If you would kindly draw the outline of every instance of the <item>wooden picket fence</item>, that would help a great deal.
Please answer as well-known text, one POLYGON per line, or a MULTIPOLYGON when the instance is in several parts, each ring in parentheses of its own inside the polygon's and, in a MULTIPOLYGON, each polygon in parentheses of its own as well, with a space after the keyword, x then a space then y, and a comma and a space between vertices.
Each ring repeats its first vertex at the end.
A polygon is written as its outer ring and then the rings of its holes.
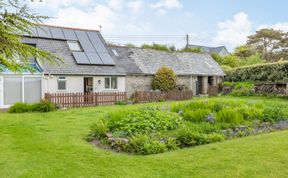
POLYGON ((160 101, 179 100, 185 100, 192 99, 193 95, 193 92, 191 91, 174 91, 166 92, 148 91, 137 91, 134 95, 134 102, 136 103, 155 102, 160 101))
POLYGON ((217 96, 219 93, 219 87, 217 86, 209 86, 208 91, 208 95, 211 96, 217 96))
POLYGON ((85 107, 89 106, 108 105, 112 105, 119 101, 127 102, 127 92, 102 92, 94 93, 90 92, 92 93, 47 93, 45 94, 45 98, 46 100, 55 104, 61 107, 85 107))

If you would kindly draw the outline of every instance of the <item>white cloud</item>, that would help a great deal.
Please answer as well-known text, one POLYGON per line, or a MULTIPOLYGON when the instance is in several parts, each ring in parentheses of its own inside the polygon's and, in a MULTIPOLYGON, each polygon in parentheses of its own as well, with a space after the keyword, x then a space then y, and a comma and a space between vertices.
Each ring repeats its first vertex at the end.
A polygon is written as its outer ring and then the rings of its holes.
POLYGON ((73 5, 86 5, 92 2, 90 1, 92 0, 42 0, 42 2, 38 1, 31 2, 33 1, 28 1, 31 6, 38 7, 45 7, 52 8, 67 7, 73 5))
POLYGON ((287 32, 288 32, 288 22, 283 22, 283 23, 269 24, 271 25, 265 24, 261 25, 256 29, 260 30, 258 29, 268 28, 276 30, 281 30, 287 32))
POLYGON ((183 6, 180 1, 181 0, 160 0, 159 2, 152 4, 152 8, 158 9, 162 8, 160 9, 169 9, 178 8, 182 8, 183 6))
POLYGON ((218 23, 218 30, 217 35, 214 39, 213 37, 213 42, 218 45, 225 45, 229 47, 227 48, 233 48, 246 42, 248 36, 252 33, 253 29, 253 24, 249 19, 248 15, 244 12, 240 12, 240 13, 235 14, 232 20, 226 20, 228 21, 218 23))
POLYGON ((151 4, 152 9, 157 9, 158 13, 162 15, 166 14, 166 11, 169 9, 178 9, 183 7, 182 2, 181 4, 180 0, 161 0, 153 4, 151 4))
POLYGON ((109 0, 108 3, 108 5, 111 9, 116 10, 121 10, 123 6, 123 1, 121 0, 109 0))
POLYGON ((99 25, 103 26, 103 30, 104 30, 108 32, 114 31, 113 30, 115 26, 114 22, 113 22, 116 17, 116 14, 109 8, 103 5, 98 5, 91 11, 83 11, 79 9, 72 7, 61 9, 58 12, 55 19, 51 19, 48 23, 56 25, 72 27, 87 28, 95 29, 99 29, 99 25))
POLYGON ((135 13, 139 11, 143 6, 143 4, 142 0, 135 0, 128 2, 127 7, 130 8, 133 13, 135 13))

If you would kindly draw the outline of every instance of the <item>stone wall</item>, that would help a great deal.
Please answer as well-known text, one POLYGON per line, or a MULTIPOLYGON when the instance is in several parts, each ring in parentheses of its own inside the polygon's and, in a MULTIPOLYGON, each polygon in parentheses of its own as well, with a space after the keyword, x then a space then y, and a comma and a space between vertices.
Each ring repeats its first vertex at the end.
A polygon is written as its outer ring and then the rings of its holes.
MULTIPOLYGON (((152 90, 152 84, 153 76, 149 75, 149 76, 140 75, 136 76, 133 76, 131 75, 126 77, 126 90, 128 94, 128 97, 131 97, 134 92, 139 91, 148 91, 152 90)), ((177 85, 180 86, 184 86, 184 90, 192 90, 194 95, 196 92, 196 83, 197 77, 195 76, 178 76, 177 79, 177 85)))

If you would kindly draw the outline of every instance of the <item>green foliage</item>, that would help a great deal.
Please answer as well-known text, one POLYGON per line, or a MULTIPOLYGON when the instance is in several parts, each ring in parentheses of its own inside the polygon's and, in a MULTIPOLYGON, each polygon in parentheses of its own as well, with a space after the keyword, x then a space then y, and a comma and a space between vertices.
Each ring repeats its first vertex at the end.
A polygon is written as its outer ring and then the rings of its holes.
POLYGON ((144 155, 155 154, 166 152, 167 148, 165 144, 166 143, 162 143, 159 141, 148 138, 150 137, 146 135, 136 135, 138 136, 134 136, 130 139, 130 143, 125 145, 123 148, 127 152, 144 155))
POLYGON ((186 127, 184 127, 178 131, 176 135, 176 138, 177 140, 181 145, 183 147, 193 146, 206 144, 214 142, 218 142, 224 140, 224 138, 223 134, 214 133, 208 134, 204 134, 196 132, 190 128, 186 127))
POLYGON ((11 106, 8 111, 10 113, 17 113, 34 112, 49 112, 54 111, 56 110, 56 106, 54 104, 44 100, 43 100, 39 103, 31 104, 18 102, 11 106))
POLYGON ((52 103, 45 100, 41 100, 40 103, 33 104, 31 107, 32 107, 32 111, 35 112, 48 112, 55 111, 56 109, 56 108, 55 104, 52 103))
POLYGON ((11 113, 22 113, 29 112, 33 111, 31 109, 31 105, 30 105, 26 103, 23 103, 20 102, 16 103, 12 106, 9 108, 8 112, 11 113))
POLYGON ((288 62, 277 62, 279 63, 274 63, 260 64, 251 66, 241 67, 226 71, 225 81, 236 82, 250 81, 253 82, 257 81, 264 82, 283 82, 288 81, 288 62))
POLYGON ((244 45, 240 46, 236 48, 235 47, 234 55, 236 55, 238 57, 243 59, 244 58, 249 58, 251 56, 256 54, 256 50, 250 45, 244 45))
POLYGON ((152 82, 152 88, 155 90, 160 90, 165 92, 170 91, 176 88, 176 83, 177 77, 172 68, 167 67, 163 66, 157 71, 154 78, 152 82))
POLYGON ((24 44, 21 41, 21 36, 25 33, 32 34, 31 28, 38 24, 42 22, 40 21, 48 17, 40 16, 34 13, 25 5, 21 3, 17 0, 12 0, 4 3, 0 0, 0 35, 0 63, 11 71, 22 72, 24 68, 33 72, 33 68, 29 67, 30 62, 29 59, 32 56, 40 60, 52 63, 58 62, 62 61, 58 57, 48 52, 41 50, 30 45, 24 44), (21 62, 17 61, 20 60, 21 62))
POLYGON ((143 44, 141 47, 145 49, 151 49, 163 51, 168 51, 166 52, 172 51, 170 50, 174 48, 170 48, 166 45, 158 44, 154 43, 151 45, 147 44, 143 44))
POLYGON ((179 124, 180 120, 179 116, 175 113, 171 113, 166 111, 162 111, 157 108, 148 107, 138 110, 134 111, 122 117, 119 117, 118 114, 116 115, 117 119, 109 117, 108 118, 108 124, 109 130, 113 131, 121 131, 125 132, 129 135, 133 135, 141 133, 146 133, 160 131, 165 131, 175 129, 179 124))
POLYGON ((236 112, 234 109, 230 108, 226 108, 224 111, 224 109, 217 113, 217 122, 220 122, 234 124, 239 124, 243 121, 243 117, 242 113, 236 112))
POLYGON ((228 55, 223 57, 218 54, 214 53, 212 54, 211 55, 211 56, 219 65, 224 66, 230 67, 233 68, 239 66, 239 58, 238 60, 237 56, 233 55, 228 55))
POLYGON ((92 124, 90 128, 90 132, 86 139, 89 141, 91 141, 96 138, 98 139, 102 139, 102 138, 106 137, 106 133, 108 130, 107 123, 102 119, 101 119, 96 122, 97 123, 92 124))
POLYGON ((254 94, 254 84, 249 82, 238 82, 238 84, 237 82, 233 88, 231 95, 234 96, 250 96, 254 94))
POLYGON ((285 117, 284 112, 282 108, 278 106, 274 107, 270 106, 271 107, 266 107, 263 112, 263 121, 268 122, 274 122, 282 120, 286 119, 283 117, 285 117))
POLYGON ((202 53, 203 52, 201 48, 184 48, 179 51, 183 52, 187 52, 198 53, 202 53))
POLYGON ((265 61, 260 57, 262 56, 258 53, 256 54, 255 54, 245 58, 241 58, 240 62, 239 60, 239 65, 242 66, 248 66, 264 63, 265 61))
POLYGON ((124 45, 126 46, 124 47, 128 47, 131 48, 136 47, 134 44, 128 43, 124 45))
POLYGON ((124 101, 117 101, 116 100, 115 105, 126 105, 128 104, 124 101))
POLYGON ((201 122, 205 121, 207 117, 211 112, 211 110, 207 109, 195 109, 197 110, 190 111, 186 111, 182 114, 184 119, 188 121, 194 122, 198 123, 196 122, 201 122))

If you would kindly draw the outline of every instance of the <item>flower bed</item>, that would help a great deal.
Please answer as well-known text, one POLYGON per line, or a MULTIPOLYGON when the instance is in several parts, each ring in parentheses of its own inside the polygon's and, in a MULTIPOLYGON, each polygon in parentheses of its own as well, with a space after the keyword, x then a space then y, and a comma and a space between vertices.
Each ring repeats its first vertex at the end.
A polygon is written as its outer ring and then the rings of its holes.
POLYGON ((121 152, 144 155, 162 153, 166 151, 173 150, 216 142, 237 137, 241 137, 265 132, 269 132, 276 129, 283 129, 288 128, 288 121, 284 119, 288 117, 288 109, 286 105, 281 105, 277 104, 270 106, 258 102, 252 103, 241 101, 226 101, 224 102, 219 99, 212 99, 208 100, 199 100, 183 104, 168 105, 164 107, 146 107, 138 109, 117 111, 109 113, 106 117, 93 124, 89 135, 87 136, 87 140, 110 149, 121 152))

